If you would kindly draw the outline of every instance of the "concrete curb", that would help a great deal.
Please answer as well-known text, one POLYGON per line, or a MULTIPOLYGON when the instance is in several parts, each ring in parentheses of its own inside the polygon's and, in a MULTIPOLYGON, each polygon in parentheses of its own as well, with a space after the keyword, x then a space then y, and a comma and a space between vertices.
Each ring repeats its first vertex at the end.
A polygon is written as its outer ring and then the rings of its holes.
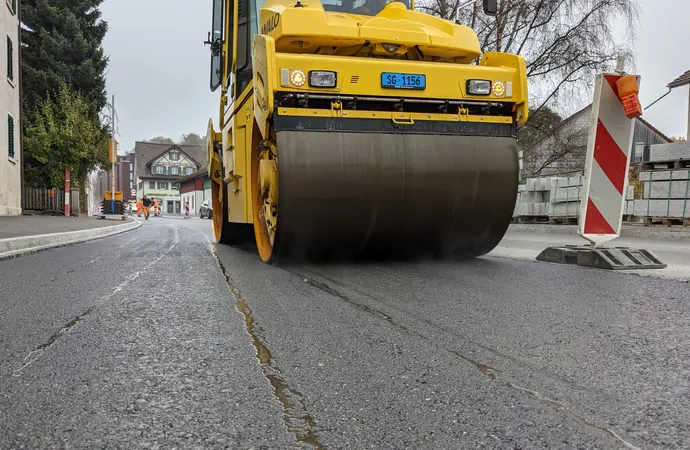
MULTIPOLYGON (((621 232, 620 237, 683 241, 690 240, 690 227, 670 227, 656 226, 628 225, 624 224, 621 228, 621 232)), ((577 235, 578 225, 526 224, 510 224, 507 233, 527 233, 548 234, 577 235)))
POLYGON ((28 254, 50 249, 107 237, 119 234, 136 229, 143 224, 135 219, 128 223, 91 229, 66 232, 55 233, 0 239, 0 260, 22 256, 28 254))

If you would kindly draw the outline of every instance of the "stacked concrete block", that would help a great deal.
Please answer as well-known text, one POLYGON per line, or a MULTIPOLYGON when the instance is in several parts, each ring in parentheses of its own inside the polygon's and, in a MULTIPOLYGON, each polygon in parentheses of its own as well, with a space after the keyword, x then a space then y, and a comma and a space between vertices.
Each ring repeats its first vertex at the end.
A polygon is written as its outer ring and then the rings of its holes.
POLYGON ((671 143, 659 144, 650 146, 649 162, 675 161, 680 160, 690 160, 690 142, 677 142, 671 143))
POLYGON ((552 218, 578 217, 580 208, 580 201, 584 187, 584 182, 585 178, 580 175, 575 177, 563 177, 553 178, 550 183, 551 187, 550 196, 550 205, 549 216, 552 218))
POLYGON ((677 169, 675 170, 644 171, 640 173, 640 179, 643 184, 643 194, 642 199, 636 200, 634 208, 634 215, 645 217, 690 218, 690 169, 677 169))
MULTIPOLYGON (((520 185, 518 196, 514 213, 514 217, 523 217, 547 216, 551 219, 559 220, 569 218, 576 218, 580 216, 581 199, 584 194, 586 180, 584 176, 576 176, 572 177, 554 177, 532 178, 525 180, 525 184, 520 185)), ((623 214, 631 216, 634 212, 634 186, 628 186, 626 193, 626 199, 623 214)))
POLYGON ((690 218, 690 199, 660 200, 643 199, 641 200, 635 200, 634 211, 636 216, 649 217, 676 218, 690 218))
POLYGON ((548 208, 550 196, 550 186, 546 180, 542 178, 527 178, 524 184, 519 185, 518 196, 514 212, 513 217, 544 217, 548 216, 548 208))

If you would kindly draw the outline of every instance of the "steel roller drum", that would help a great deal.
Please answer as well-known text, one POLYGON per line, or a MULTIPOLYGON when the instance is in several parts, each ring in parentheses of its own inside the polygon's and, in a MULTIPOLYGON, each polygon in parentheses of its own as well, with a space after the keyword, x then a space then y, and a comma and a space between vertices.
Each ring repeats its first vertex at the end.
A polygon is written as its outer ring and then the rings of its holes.
POLYGON ((277 136, 279 175, 279 215, 275 246, 281 259, 343 250, 349 253, 371 253, 386 257, 386 253, 402 251, 406 254, 433 251, 437 255, 468 257, 480 256, 492 250, 504 236, 511 219, 517 195, 518 165, 516 142, 512 137, 368 133, 320 131, 278 131, 277 136))

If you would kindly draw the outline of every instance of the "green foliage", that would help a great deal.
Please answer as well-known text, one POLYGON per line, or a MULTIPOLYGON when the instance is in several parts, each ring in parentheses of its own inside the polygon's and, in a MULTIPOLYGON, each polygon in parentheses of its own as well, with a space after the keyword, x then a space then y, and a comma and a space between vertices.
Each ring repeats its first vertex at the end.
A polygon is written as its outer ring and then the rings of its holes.
POLYGON ((24 111, 23 130, 25 142, 24 155, 26 180, 28 184, 46 187, 60 186, 64 181, 64 168, 69 167, 78 171, 78 178, 84 185, 87 173, 103 160, 93 148, 98 147, 95 143, 90 151, 84 145, 78 144, 103 140, 107 127, 99 117, 107 102, 105 83, 105 72, 108 61, 102 47, 102 41, 107 31, 107 25, 101 18, 99 7, 103 0, 22 0, 22 20, 32 31, 22 31, 22 76, 24 111), (54 128, 58 123, 67 124, 73 128, 62 133, 54 128), (71 108, 67 111, 59 111, 63 106, 71 108), (76 110, 81 117, 74 117, 76 110), (97 140, 92 133, 98 134, 97 140))
POLYGON ((25 106, 31 111, 40 108, 41 101, 50 96, 54 99, 62 82, 66 83, 72 91, 80 92, 85 102, 89 105, 88 114, 96 120, 100 112, 106 105, 107 99, 104 74, 108 60, 104 53, 101 43, 107 31, 107 24, 101 20, 98 7, 103 0, 75 0, 58 2, 46 0, 24 0, 22 4, 22 20, 34 32, 23 32, 22 40, 27 45, 23 50, 23 79, 25 106))
POLYGON ((26 168, 25 176, 30 184, 48 186, 61 186, 64 182, 65 169, 69 169, 77 176, 77 180, 84 181, 90 168, 107 163, 107 136, 103 131, 98 122, 89 117, 89 105, 80 94, 72 92, 64 83, 59 87, 56 100, 49 99, 42 102, 38 111, 26 116, 26 134, 24 140, 24 148, 27 153, 31 154, 35 164, 26 168))

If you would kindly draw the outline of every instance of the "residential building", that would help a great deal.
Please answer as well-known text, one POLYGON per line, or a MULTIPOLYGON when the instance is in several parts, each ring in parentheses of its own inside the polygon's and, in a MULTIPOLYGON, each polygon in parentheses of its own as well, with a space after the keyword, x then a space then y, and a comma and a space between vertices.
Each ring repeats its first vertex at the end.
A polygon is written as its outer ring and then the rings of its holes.
POLYGON ((199 210, 204 200, 211 198, 211 182, 206 169, 205 169, 195 174, 180 180, 180 191, 182 206, 183 210, 186 203, 189 202, 189 212, 190 216, 196 216, 199 214, 199 210))
POLYGON ((136 198, 140 199, 145 195, 159 200, 163 213, 170 214, 182 214, 180 191, 180 181, 184 178, 194 174, 201 170, 206 168, 207 160, 206 147, 202 145, 186 145, 154 143, 138 141, 135 144, 135 164, 133 177, 136 182, 136 198))
POLYGON ((20 75, 19 52, 20 46, 18 0, 4 0, 0 6, 0 47, 4 64, 0 65, 1 70, 0 75, 6 80, 0 81, 0 215, 21 215, 22 167, 20 110, 20 75))
MULTIPOLYGON (((524 163, 523 178, 557 175, 573 174, 584 171, 584 167, 590 130, 592 105, 591 104, 561 122, 551 133, 524 150, 524 163)), ((651 145, 671 142, 670 138, 666 136, 642 118, 635 119, 634 136, 631 151, 631 162, 642 161, 649 151, 651 145)))

